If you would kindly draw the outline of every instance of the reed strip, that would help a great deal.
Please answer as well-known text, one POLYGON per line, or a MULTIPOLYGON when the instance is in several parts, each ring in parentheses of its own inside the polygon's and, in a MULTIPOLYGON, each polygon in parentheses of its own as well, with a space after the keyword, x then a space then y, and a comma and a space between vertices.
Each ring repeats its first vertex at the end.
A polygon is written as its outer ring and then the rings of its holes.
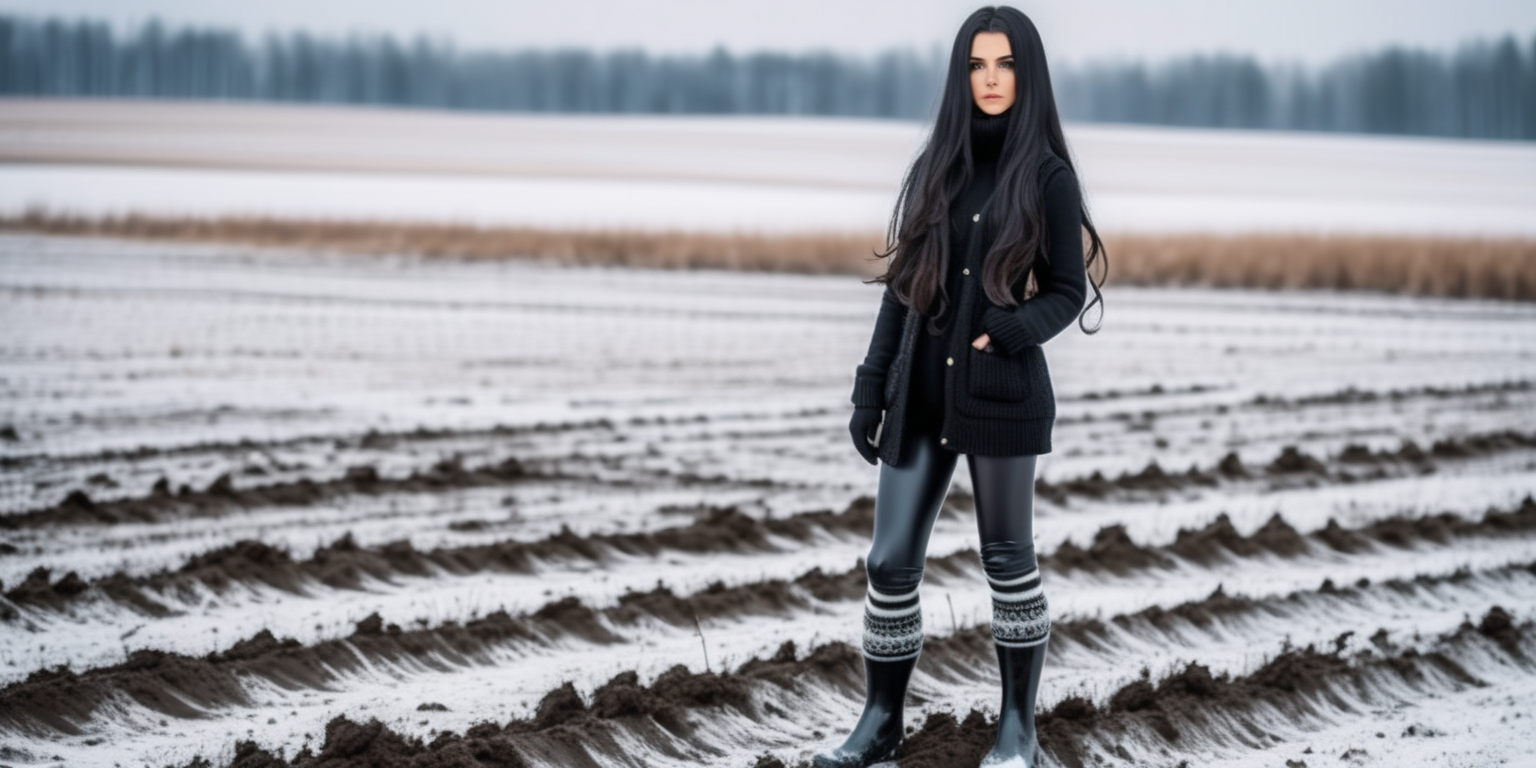
MULTIPOLYGON (((230 243, 317 250, 483 260, 534 258, 560 263, 678 269, 711 269, 874 276, 885 266, 873 253, 884 244, 880 233, 815 233, 781 234, 627 230, 572 230, 456 224, 250 217, 160 217, 140 215, 85 217, 34 210, 0 218, 0 231, 172 241, 230 243)), ((1121 234, 1105 236, 1109 257, 1108 284, 1201 286, 1221 288, 1320 289, 1521 301, 1536 300, 1536 239, 1404 235, 1214 234, 1121 234)), ((1092 269, 1095 280, 1103 279, 1103 262, 1092 269)))

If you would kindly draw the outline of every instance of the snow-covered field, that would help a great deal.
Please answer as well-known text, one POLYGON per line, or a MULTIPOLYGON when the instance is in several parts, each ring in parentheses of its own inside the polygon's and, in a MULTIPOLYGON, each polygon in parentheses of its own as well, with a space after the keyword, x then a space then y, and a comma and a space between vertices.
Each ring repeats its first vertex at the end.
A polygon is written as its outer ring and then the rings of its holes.
MULTIPOLYGON (((0 99, 0 213, 15 213, 32 206, 76 214, 248 215, 467 222, 508 225, 778 232, 882 232, 899 182, 921 141, 924 127, 912 122, 842 119, 497 115, 380 109, 165 102, 0 99)), ((1531 143, 1076 124, 1066 128, 1098 226, 1103 232, 1274 231, 1536 236, 1536 148, 1531 143)))
MULTIPOLYGON (((291 760, 304 747, 340 761, 418 752, 415 765, 453 764, 454 755, 516 753, 529 765, 792 765, 840 737, 857 715, 863 555, 878 472, 855 455, 846 434, 852 371, 867 345, 880 290, 851 278, 478 263, 1 235, 0 249, 0 764, 81 766, 229 764, 242 740, 291 760)), ((1059 403, 1054 452, 1039 462, 1037 530, 1056 627, 1040 705, 1053 765, 1533 766, 1536 719, 1536 306, 1324 293, 1113 288, 1102 333, 1067 332, 1046 344, 1059 403)), ((998 697, 965 470, 935 530, 923 595, 929 642, 914 682, 906 766, 949 765, 980 738, 998 697)))

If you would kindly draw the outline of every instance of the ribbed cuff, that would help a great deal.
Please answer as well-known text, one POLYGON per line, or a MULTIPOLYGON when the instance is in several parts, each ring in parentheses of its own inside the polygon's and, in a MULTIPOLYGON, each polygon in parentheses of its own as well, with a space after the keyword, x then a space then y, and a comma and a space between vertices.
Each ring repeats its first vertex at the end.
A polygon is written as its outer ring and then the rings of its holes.
POLYGON ((983 314, 982 321, 983 329, 1004 352, 1010 355, 1017 354, 1031 344, 1029 334, 1021 322, 1012 313, 994 306, 989 306, 983 314))
POLYGON ((865 376, 857 376, 851 398, 853 405, 861 407, 868 406, 884 408, 884 381, 865 376))

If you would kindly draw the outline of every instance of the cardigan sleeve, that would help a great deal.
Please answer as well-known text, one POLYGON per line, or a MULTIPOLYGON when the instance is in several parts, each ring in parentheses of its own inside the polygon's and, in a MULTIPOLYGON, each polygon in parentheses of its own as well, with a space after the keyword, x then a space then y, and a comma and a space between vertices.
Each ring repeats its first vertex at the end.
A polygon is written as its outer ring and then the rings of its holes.
POLYGON ((1048 233, 1047 258, 1036 262, 1036 277, 1040 289, 1038 293, 1010 310, 991 305, 983 312, 982 328, 1005 353, 1012 355, 1031 345, 1043 344, 1070 326, 1081 311, 1086 294, 1086 275, 1082 242, 1080 189, 1074 173, 1066 166, 1058 166, 1045 187, 1044 202, 1048 233))
POLYGON ((904 306, 888 284, 884 292, 866 357, 856 368, 854 389, 851 398, 854 405, 884 407, 884 387, 888 370, 897 351, 904 322, 904 306))

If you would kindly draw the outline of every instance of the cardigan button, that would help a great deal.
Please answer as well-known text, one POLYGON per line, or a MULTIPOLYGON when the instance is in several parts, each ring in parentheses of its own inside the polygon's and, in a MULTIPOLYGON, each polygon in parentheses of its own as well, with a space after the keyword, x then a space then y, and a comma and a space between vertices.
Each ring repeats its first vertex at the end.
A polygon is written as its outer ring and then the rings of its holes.
POLYGON ((940 445, 947 444, 947 438, 941 438, 940 443, 942 444, 940 445))
POLYGON ((964 275, 969 275, 969 269, 965 267, 962 271, 964 275))
POLYGON ((979 220, 979 213, 975 214, 973 214, 973 222, 978 222, 979 220))
POLYGON ((946 364, 952 366, 954 361, 953 357, 950 357, 946 358, 946 364))

